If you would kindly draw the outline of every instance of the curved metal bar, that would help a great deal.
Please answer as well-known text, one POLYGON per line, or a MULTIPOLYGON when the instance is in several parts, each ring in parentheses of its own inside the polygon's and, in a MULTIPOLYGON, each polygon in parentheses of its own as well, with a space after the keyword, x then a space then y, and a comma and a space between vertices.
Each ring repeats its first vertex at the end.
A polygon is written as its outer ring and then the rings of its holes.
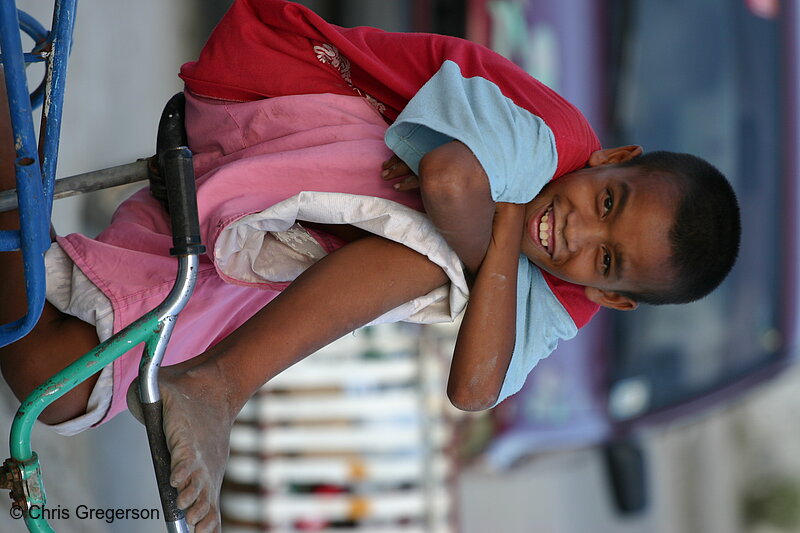
POLYGON ((170 485, 171 457, 163 425, 163 405, 158 384, 158 373, 173 329, 178 315, 186 305, 192 293, 196 282, 199 259, 197 255, 180 255, 179 260, 179 270, 176 282, 167 298, 158 310, 160 327, 157 336, 150 339, 146 344, 139 371, 139 396, 146 429, 164 516, 168 530, 181 532, 188 531, 184 513, 177 505, 177 490, 170 485))
POLYGON ((158 339, 151 353, 145 354, 140 364, 139 377, 139 391, 141 403, 153 403, 160 400, 157 377, 177 315, 182 311, 189 299, 196 283, 199 260, 197 255, 179 256, 179 266, 177 280, 166 300, 155 310, 159 315, 159 321, 163 323, 158 339))
POLYGON ((198 261, 197 256, 185 256, 180 258, 178 276, 184 278, 178 280, 169 295, 159 306, 78 359, 33 391, 22 403, 17 412, 11 430, 10 449, 12 458, 22 461, 29 460, 33 454, 30 445, 30 433, 35 421, 44 409, 68 392, 72 388, 97 372, 132 348, 143 342, 161 337, 161 323, 174 318, 186 304, 196 281, 198 261))
POLYGON ((55 533, 55 531, 49 524, 46 520, 42 518, 36 519, 25 516, 25 522, 28 529, 31 533, 55 533))
POLYGON ((185 520, 177 520, 179 521, 166 522, 166 528, 169 533, 190 533, 189 528, 185 520))
POLYGON ((10 112, 16 150, 16 175, 19 198, 20 231, 16 238, 13 233, 2 232, 2 251, 21 249, 25 265, 26 291, 28 302, 28 312, 21 320, 0 327, 0 345, 8 344, 27 334, 39 319, 44 303, 44 275, 43 254, 49 244, 49 211, 45 211, 46 202, 43 197, 42 175, 40 170, 36 139, 32 118, 32 113, 25 74, 18 15, 13 2, 3 1, 0 5, 0 48, 4 53, 2 59, 5 73, 10 112))
POLYGON ((37 46, 47 40, 50 33, 33 17, 19 8, 17 11, 20 29, 33 39, 37 46))
MULTIPOLYGON (((20 29, 33 39, 35 44, 32 52, 24 54, 26 64, 46 61, 49 54, 43 51, 49 47, 52 33, 45 29, 36 19, 25 12, 18 9, 18 13, 20 29)), ((34 110, 43 104, 47 82, 46 73, 39 85, 30 95, 31 106, 34 110)))
MULTIPOLYGON (((178 278, 169 295, 158 307, 89 352, 50 379, 31 393, 23 402, 17 412, 11 429, 10 444, 11 458, 22 463, 38 463, 31 446, 31 433, 35 422, 42 411, 77 385, 96 373, 132 348, 144 342, 147 346, 144 366, 147 384, 144 388, 148 398, 158 394, 157 371, 164 354, 167 342, 178 313, 185 307, 196 283, 199 260, 196 255, 179 257, 178 278)), ((46 520, 29 518, 26 514, 26 523, 31 531, 42 532, 52 531, 46 520)), ((167 527, 179 532, 189 531, 184 520, 167 521, 167 527)))
MULTIPOLYGON (((159 325, 159 313, 152 311, 92 350, 57 374, 35 390, 23 401, 16 414, 11 429, 9 446, 12 459, 20 463, 26 464, 38 471, 38 460, 31 448, 31 432, 36 420, 43 410, 73 388, 129 350, 153 336, 159 325)), ((31 532, 49 533, 53 532, 44 516, 34 518, 25 512, 25 523, 31 532)), ((41 479, 33 479, 30 483, 35 483, 43 496, 44 490, 41 479)))
POLYGON ((34 423, 43 410, 60 398, 75 386, 99 371, 129 350, 153 336, 159 325, 159 314, 157 309, 147 314, 93 349, 58 373, 36 389, 22 402, 16 414, 11 430, 10 447, 11 455, 15 460, 25 461, 31 458, 30 436, 34 423))

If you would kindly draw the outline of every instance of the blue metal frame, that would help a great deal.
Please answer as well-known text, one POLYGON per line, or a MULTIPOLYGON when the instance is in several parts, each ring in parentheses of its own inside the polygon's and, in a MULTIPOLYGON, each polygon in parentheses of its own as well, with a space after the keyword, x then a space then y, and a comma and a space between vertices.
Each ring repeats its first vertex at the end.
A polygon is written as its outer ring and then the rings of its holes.
POLYGON ((66 74, 77 0, 55 0, 52 29, 41 43, 45 29, 30 16, 18 11, 13 0, 1 0, 0 5, 0 44, 16 152, 15 168, 20 221, 20 229, 0 231, 0 252, 22 250, 28 306, 27 314, 17 321, 0 326, 0 346, 5 346, 24 336, 35 326, 43 310, 45 286, 44 255, 50 244, 50 224, 66 74), (44 85, 36 92, 43 96, 41 162, 33 123, 31 98, 25 73, 25 63, 43 60, 47 63, 44 85), (36 53, 23 54, 20 28, 37 40, 36 53))
MULTIPOLYGON (((45 56, 42 52, 49 47, 49 42, 50 32, 43 27, 36 19, 21 10, 18 10, 19 26, 21 30, 34 40, 35 46, 33 50, 29 53, 24 54, 26 64, 27 63, 45 62, 45 56)), ((31 104, 34 109, 42 105, 46 82, 46 75, 39 86, 31 94, 31 104)))

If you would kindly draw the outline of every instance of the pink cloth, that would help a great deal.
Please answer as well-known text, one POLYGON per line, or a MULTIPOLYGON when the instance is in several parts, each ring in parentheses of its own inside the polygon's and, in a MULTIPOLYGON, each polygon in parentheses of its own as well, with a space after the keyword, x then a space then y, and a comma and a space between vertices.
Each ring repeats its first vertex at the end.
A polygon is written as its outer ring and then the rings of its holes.
MULTIPOLYGON (((203 241, 211 254, 222 228, 243 216, 257 212, 304 191, 343 192, 391 199, 419 211, 423 208, 417 192, 397 192, 379 177, 382 162, 391 155, 383 140, 386 122, 362 97, 327 95, 290 96, 235 104, 205 102, 187 95, 186 125, 191 149, 195 152, 199 212, 203 241)), ((82 271, 103 292, 113 305, 115 333, 157 306, 169 292, 176 274, 177 262, 167 253, 172 245, 168 219, 158 202, 143 189, 120 206, 108 228, 94 240, 75 233, 58 239, 60 245, 82 271)), ((227 336, 276 296, 288 283, 264 283, 255 288, 221 277, 209 255, 201 257, 197 287, 185 310, 180 314, 164 360, 166 366, 192 358, 227 336)), ((142 349, 137 347, 113 362, 114 391, 111 406, 102 423, 126 408, 125 395, 128 387, 137 374, 142 349)), ((313 234, 328 253, 344 243, 319 231, 313 234)))

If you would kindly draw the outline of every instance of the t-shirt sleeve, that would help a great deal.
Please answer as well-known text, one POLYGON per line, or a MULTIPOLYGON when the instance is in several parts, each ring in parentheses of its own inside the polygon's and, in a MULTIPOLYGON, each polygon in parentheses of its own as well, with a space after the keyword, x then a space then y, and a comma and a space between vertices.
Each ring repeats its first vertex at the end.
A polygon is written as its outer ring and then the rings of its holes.
POLYGON ((469 147, 488 175, 493 200, 497 202, 528 203, 554 175, 558 162, 555 139, 552 131, 541 118, 520 107, 503 95, 497 85, 482 77, 464 78, 457 63, 448 60, 411 100, 386 133, 386 144, 417 174, 420 160, 428 151, 456 139, 469 147))

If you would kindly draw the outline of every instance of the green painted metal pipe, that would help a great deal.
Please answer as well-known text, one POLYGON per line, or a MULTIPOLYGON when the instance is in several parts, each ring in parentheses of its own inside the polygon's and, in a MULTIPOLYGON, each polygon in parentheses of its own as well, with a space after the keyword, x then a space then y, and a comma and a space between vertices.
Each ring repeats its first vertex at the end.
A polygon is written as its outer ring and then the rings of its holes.
MULTIPOLYGON (((151 342, 159 337, 163 324, 160 319, 162 315, 157 309, 147 314, 78 359, 33 391, 22 403, 17 412, 11 429, 10 440, 11 457, 17 461, 25 463, 32 477, 38 477, 33 482, 39 485, 43 497, 45 488, 41 485, 38 461, 31 447, 31 434, 34 423, 44 409, 75 387, 131 349, 144 342, 151 342)), ((34 518, 25 513, 25 522, 31 532, 38 533, 52 533, 53 530, 42 516, 34 518)))

